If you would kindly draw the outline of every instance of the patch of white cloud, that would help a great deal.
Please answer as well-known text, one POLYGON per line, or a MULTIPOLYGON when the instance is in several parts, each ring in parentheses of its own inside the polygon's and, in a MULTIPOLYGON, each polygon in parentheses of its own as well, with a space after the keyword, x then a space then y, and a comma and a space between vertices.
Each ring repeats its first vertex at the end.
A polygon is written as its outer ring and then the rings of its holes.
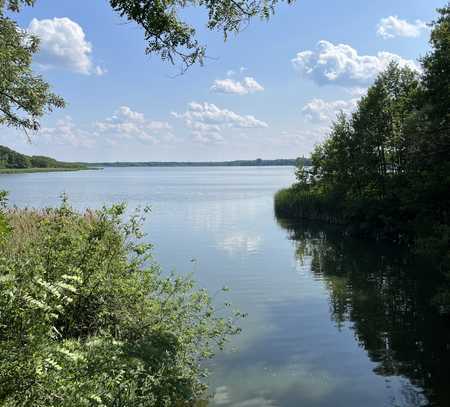
POLYGON ((317 145, 321 143, 326 139, 330 132, 330 127, 324 123, 320 123, 317 127, 307 129, 307 128, 296 131, 287 131, 283 132, 277 137, 272 137, 268 142, 272 143, 274 147, 287 146, 299 152, 299 154, 309 154, 315 147, 317 145))
POLYGON ((187 121, 230 127, 243 128, 257 128, 268 127, 268 124, 258 119, 251 115, 242 116, 228 109, 222 109, 214 104, 205 102, 203 103, 191 102, 188 106, 188 110, 182 114, 174 113, 172 114, 178 118, 183 118, 187 121))
POLYGON ((368 89, 364 87, 354 87, 346 89, 349 94, 353 97, 355 98, 359 98, 366 95, 368 89))
POLYGON ((343 86, 349 86, 354 87, 360 85, 365 85, 369 83, 393 61, 398 63, 401 66, 407 66, 415 70, 419 69, 414 61, 405 59, 398 55, 385 51, 376 53, 378 55, 359 55, 357 50, 346 44, 334 44, 328 41, 323 40, 318 43, 316 51, 309 50, 300 52, 291 60, 294 67, 301 75, 314 81, 319 85, 333 84, 343 86))
POLYGON ((121 106, 112 116, 104 120, 95 123, 95 127, 98 132, 104 135, 108 135, 115 138, 131 140, 138 140, 142 142, 158 143, 162 141, 172 140, 175 137, 170 133, 171 127, 168 122, 162 121, 156 121, 147 119, 143 113, 133 111, 129 106, 121 106))
POLYGON ((40 38, 40 50, 37 56, 36 60, 43 68, 52 68, 61 67, 77 73, 88 75, 103 75, 106 71, 104 68, 94 65, 92 59, 92 47, 91 43, 87 41, 86 36, 81 26, 77 23, 66 17, 60 18, 56 18, 50 19, 46 19, 40 20, 33 18, 28 27, 28 32, 40 38))
POLYGON ((73 147, 90 148, 95 146, 96 141, 92 134, 77 127, 70 116, 66 116, 56 122, 55 126, 51 127, 44 127, 40 129, 36 136, 38 141, 42 140, 51 145, 68 145, 73 147))
POLYGON ((223 132, 226 130, 238 129, 267 128, 269 124, 258 119, 251 115, 242 116, 228 109, 222 109, 214 104, 205 102, 204 103, 190 102, 187 110, 183 113, 172 112, 173 116, 184 121, 185 125, 190 129, 195 141, 204 143, 213 142, 223 142, 223 132))
POLYGON ((427 31, 429 28, 425 22, 418 20, 412 23, 405 20, 401 19, 397 16, 390 16, 385 18, 381 19, 377 27, 377 35, 385 39, 391 39, 397 37, 403 37, 416 38, 421 36, 423 32, 427 31))
POLYGON ((348 114, 352 112, 356 107, 359 99, 355 98, 348 100, 344 100, 326 101, 319 98, 315 98, 307 103, 302 109, 302 113, 308 121, 315 122, 330 122, 336 119, 337 115, 341 112, 348 114))
POLYGON ((213 84, 210 88, 211 92, 220 93, 233 94, 244 95, 263 91, 264 87, 257 82, 253 77, 246 77, 241 81, 236 80, 229 78, 225 79, 215 80, 213 84))

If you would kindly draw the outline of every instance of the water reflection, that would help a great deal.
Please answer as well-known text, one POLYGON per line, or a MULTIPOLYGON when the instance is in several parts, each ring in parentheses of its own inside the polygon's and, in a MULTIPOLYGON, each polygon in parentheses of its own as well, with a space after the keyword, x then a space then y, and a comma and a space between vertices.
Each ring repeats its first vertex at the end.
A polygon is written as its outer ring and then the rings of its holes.
POLYGON ((338 230, 311 224, 293 224, 279 220, 279 224, 288 231, 289 236, 295 243, 295 254, 300 265, 308 263, 315 278, 323 281, 329 293, 330 316, 339 330, 348 325, 353 330, 356 341, 367 353, 371 361, 376 363, 374 370, 376 374, 385 377, 389 389, 391 377, 401 377, 407 379, 402 384, 399 392, 391 401, 391 406, 450 406, 450 337, 449 320, 439 314, 431 301, 442 282, 424 260, 417 259, 396 247, 389 247, 342 237, 338 230))
POLYGON ((430 274, 428 264, 417 263, 394 247, 381 247, 343 238, 328 228, 281 223, 280 228, 273 219, 273 194, 294 181, 292 168, 123 168, 89 172, 10 175, 0 177, 1 189, 10 190, 11 204, 42 206, 59 204, 59 193, 66 191, 77 208, 94 207, 127 200, 130 208, 150 204, 153 212, 146 226, 149 241, 155 244, 155 257, 164 269, 185 273, 193 272, 200 285, 214 293, 225 284, 231 288, 227 300, 250 316, 242 323, 243 333, 234 339, 237 351, 219 355, 211 364, 211 388, 216 393, 211 405, 234 407, 252 406, 303 407, 411 407, 426 404, 442 407, 450 407, 449 394, 449 322, 442 319, 428 303, 440 282, 430 274))

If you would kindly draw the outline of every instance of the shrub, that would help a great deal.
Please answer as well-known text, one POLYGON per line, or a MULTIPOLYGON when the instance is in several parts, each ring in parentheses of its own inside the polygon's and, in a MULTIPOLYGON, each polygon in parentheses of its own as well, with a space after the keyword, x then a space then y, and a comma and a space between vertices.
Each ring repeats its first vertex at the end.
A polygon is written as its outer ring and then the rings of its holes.
POLYGON ((152 260, 150 246, 142 242, 141 215, 136 213, 127 223, 123 221, 125 205, 118 205, 100 210, 76 213, 64 199, 60 208, 39 210, 11 210, 3 213, 11 231, 1 240, 0 257, 0 388, 0 404, 6 406, 192 406, 205 395, 203 360, 213 356, 215 349, 222 348, 228 336, 238 332, 234 322, 241 314, 236 312, 225 318, 219 317, 206 290, 197 289, 190 278, 173 275, 164 276, 152 260))

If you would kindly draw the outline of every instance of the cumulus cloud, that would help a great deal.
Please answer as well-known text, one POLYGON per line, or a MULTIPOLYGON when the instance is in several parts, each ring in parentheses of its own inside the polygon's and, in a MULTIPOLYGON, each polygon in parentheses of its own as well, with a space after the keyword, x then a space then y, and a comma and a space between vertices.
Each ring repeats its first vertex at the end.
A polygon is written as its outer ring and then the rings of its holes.
POLYGON ((332 84, 344 86, 351 86, 366 85, 372 81, 376 76, 386 68, 391 61, 397 62, 401 66, 408 66, 413 69, 419 69, 414 61, 405 59, 395 54, 387 52, 380 52, 373 56, 367 55, 359 55, 357 51, 349 45, 343 44, 336 44, 323 40, 317 44, 317 49, 313 51, 309 50, 300 52, 292 59, 292 63, 295 69, 299 71, 303 76, 309 78, 320 85, 332 84))
POLYGON ((252 77, 246 77, 241 81, 234 80, 230 78, 219 80, 215 80, 213 84, 210 89, 212 92, 219 93, 233 94, 244 95, 257 92, 263 91, 265 89, 252 77))
POLYGON ((94 65, 92 61, 92 45, 87 40, 84 32, 81 26, 67 17, 60 18, 38 20, 34 18, 29 25, 28 30, 31 34, 35 35, 40 38, 40 51, 37 57, 36 61, 44 67, 48 68, 61 67, 77 73, 88 75, 92 74, 101 75, 105 73, 105 69, 94 65))
POLYGON ((359 99, 355 98, 348 100, 344 100, 326 101, 322 99, 316 98, 309 102, 302 108, 302 112, 307 120, 314 122, 330 122, 334 120, 340 111, 346 114, 351 113, 356 107, 359 99))
POLYGON ((274 137, 271 141, 279 145, 286 145, 298 149, 298 151, 307 153, 313 150, 314 146, 324 141, 330 132, 330 128, 326 126, 320 126, 313 128, 307 129, 303 129, 299 131, 293 132, 282 132, 278 137, 274 137))
POLYGON ((377 35, 385 39, 389 39, 397 37, 405 37, 416 38, 420 36, 425 31, 429 29, 426 23, 420 20, 416 20, 415 22, 411 23, 405 20, 400 19, 398 16, 389 16, 389 17, 381 19, 377 27, 377 35))
POLYGON ((55 127, 42 127, 38 134, 39 140, 43 140, 52 145, 67 145, 75 147, 90 148, 96 144, 95 140, 89 132, 79 129, 75 124, 70 116, 67 116, 57 121, 55 127))
POLYGON ((192 102, 188 104, 188 109, 183 113, 172 112, 172 115, 177 118, 182 119, 193 135, 195 140, 200 142, 221 141, 223 140, 222 132, 227 129, 258 128, 264 128, 269 127, 267 123, 257 119, 251 115, 242 116, 228 109, 222 109, 214 104, 205 102, 203 103, 192 102))
POLYGON ((228 109, 221 109, 214 104, 205 102, 203 103, 191 102, 186 112, 181 114, 177 113, 173 113, 174 116, 178 118, 183 118, 187 121, 194 122, 199 122, 212 125, 216 125, 229 127, 246 128, 255 128, 268 127, 267 123, 264 122, 257 119, 251 115, 242 116, 228 109))
POLYGON ((130 144, 132 142, 136 142, 148 144, 172 144, 178 140, 172 133, 169 123, 162 121, 156 121, 147 119, 143 113, 134 111, 127 106, 121 106, 112 116, 100 121, 95 122, 83 128, 75 124, 71 117, 67 116, 57 121, 55 125, 41 128, 35 139, 51 145, 64 145, 79 148, 90 148, 96 146, 105 146, 118 145, 122 143, 130 144))
POLYGON ((150 120, 146 118, 144 114, 139 112, 133 111, 129 106, 121 106, 113 115, 103 121, 99 121, 95 123, 95 127, 98 132, 120 139, 137 140, 144 142, 158 143, 164 140, 174 139, 170 131, 171 127, 168 122, 150 120))

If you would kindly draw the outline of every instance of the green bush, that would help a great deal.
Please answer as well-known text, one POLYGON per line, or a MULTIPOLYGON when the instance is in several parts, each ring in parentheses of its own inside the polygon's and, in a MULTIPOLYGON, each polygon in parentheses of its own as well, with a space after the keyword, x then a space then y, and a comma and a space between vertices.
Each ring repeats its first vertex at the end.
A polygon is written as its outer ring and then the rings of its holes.
POLYGON ((0 406, 192 406, 205 395, 203 360, 212 357, 215 349, 222 348, 228 336, 238 332, 234 322, 242 314, 231 312, 227 318, 219 317, 207 292, 196 288, 191 278, 172 275, 165 277, 151 259, 150 246, 141 242, 141 215, 135 213, 127 223, 123 221, 125 205, 118 205, 96 211, 76 212, 64 201, 58 209, 3 211, 10 231, 2 237, 0 253, 0 406))

